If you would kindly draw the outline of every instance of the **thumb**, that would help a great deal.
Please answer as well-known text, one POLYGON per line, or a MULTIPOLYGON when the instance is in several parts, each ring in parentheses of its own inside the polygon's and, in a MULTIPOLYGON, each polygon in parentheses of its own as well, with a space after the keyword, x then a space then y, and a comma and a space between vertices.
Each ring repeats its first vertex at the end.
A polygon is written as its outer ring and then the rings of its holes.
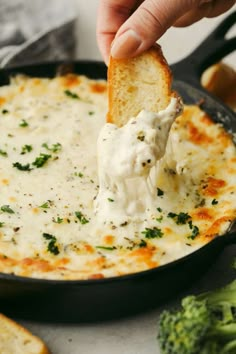
POLYGON ((198 7, 200 3, 210 1, 208 0, 145 0, 127 20, 120 28, 117 33, 111 48, 111 55, 116 58, 120 58, 131 57, 139 54, 153 45, 157 39, 161 37, 169 27, 176 22, 178 18, 179 18, 192 9, 198 7))

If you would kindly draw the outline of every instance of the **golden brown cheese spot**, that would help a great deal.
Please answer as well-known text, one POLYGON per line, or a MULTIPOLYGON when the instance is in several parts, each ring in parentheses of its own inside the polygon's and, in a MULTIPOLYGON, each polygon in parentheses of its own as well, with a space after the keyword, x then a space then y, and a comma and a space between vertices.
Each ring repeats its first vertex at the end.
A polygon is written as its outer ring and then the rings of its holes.
POLYGON ((214 238, 214 237, 220 233, 221 226, 225 224, 223 223, 230 222, 234 219, 232 217, 228 216, 223 216, 214 221, 214 223, 209 227, 205 233, 203 233, 203 237, 209 240, 214 238))
POLYGON ((9 185, 9 180, 7 179, 2 179, 1 181, 3 185, 9 185))
POLYGON ((101 273, 95 273, 97 274, 93 274, 88 277, 88 279, 100 279, 104 278, 104 275, 101 273))
POLYGON ((80 84, 81 80, 80 79, 77 75, 73 74, 67 74, 67 75, 61 78, 62 84, 65 87, 69 88, 80 84))
POLYGON ((158 266, 158 264, 157 262, 152 260, 152 258, 154 254, 155 253, 154 248, 146 247, 142 247, 144 248, 137 249, 132 251, 130 254, 133 257, 135 257, 135 262, 137 262, 137 264, 144 263, 146 264, 148 268, 153 268, 158 266))
POLYGON ((190 141, 198 145, 207 145, 213 142, 213 138, 206 134, 206 132, 202 131, 196 126, 191 122, 189 122, 188 125, 188 129, 189 137, 190 141))
POLYGON ((213 218, 212 214, 212 210, 208 208, 201 208, 196 211, 196 212, 192 214, 193 219, 198 220, 212 220, 213 218))
POLYGON ((215 124, 211 118, 206 114, 205 114, 201 116, 200 121, 207 126, 211 126, 215 124))
POLYGON ((35 207, 33 209, 32 207, 32 211, 34 214, 38 214, 39 212, 39 208, 35 207))
POLYGON ((205 185, 201 188, 203 188, 202 193, 207 196, 213 196, 211 197, 217 196, 218 192, 219 194, 219 189, 223 188, 226 184, 226 182, 225 181, 221 179, 217 179, 213 177, 208 177, 208 178, 205 185))
POLYGON ((2 97, 0 97, 0 105, 4 104, 6 102, 6 98, 2 97))
POLYGON ((216 139, 220 142, 220 146, 223 146, 225 148, 232 144, 232 140, 231 135, 224 130, 222 129, 220 133, 220 134, 217 135, 216 139))
POLYGON ((96 93, 103 93, 107 90, 107 86, 103 83, 94 83, 90 85, 90 88, 91 92, 96 93))
POLYGON ((109 245, 113 245, 115 238, 113 235, 106 235, 105 237, 104 235, 103 241, 105 244, 109 246, 109 245))

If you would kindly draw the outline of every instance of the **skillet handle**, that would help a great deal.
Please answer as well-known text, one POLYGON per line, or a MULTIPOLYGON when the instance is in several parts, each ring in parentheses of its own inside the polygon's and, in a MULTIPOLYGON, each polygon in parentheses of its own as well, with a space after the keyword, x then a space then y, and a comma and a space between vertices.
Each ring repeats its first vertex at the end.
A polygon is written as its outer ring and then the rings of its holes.
POLYGON ((232 52, 236 49, 236 37, 231 38, 227 40, 225 37, 230 28, 236 23, 236 10, 223 20, 210 34, 189 56, 182 60, 171 66, 175 79, 179 79, 194 85, 196 86, 200 86, 200 78, 203 71, 208 67, 212 65, 220 60, 228 54, 232 52))

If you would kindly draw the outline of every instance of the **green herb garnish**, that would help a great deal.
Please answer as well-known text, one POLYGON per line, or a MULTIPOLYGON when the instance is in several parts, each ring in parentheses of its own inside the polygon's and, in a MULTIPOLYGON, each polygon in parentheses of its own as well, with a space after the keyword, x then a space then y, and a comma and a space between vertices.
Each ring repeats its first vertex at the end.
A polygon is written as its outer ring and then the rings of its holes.
POLYGON ((192 225, 191 230, 192 228, 192 233, 189 237, 188 235, 188 239, 194 240, 199 234, 199 229, 196 225, 192 225))
POLYGON ((6 114, 10 112, 6 109, 3 109, 2 112, 2 114, 6 114))
POLYGON ((191 216, 187 213, 181 212, 178 214, 171 212, 170 211, 167 215, 167 217, 172 218, 175 220, 176 224, 181 225, 186 224, 189 219, 191 219, 191 216))
POLYGON ((163 216, 158 217, 160 218, 156 218, 156 221, 161 222, 163 220, 163 216))
POLYGON ((69 90, 65 90, 64 93, 69 97, 75 99, 80 99, 80 98, 76 93, 72 92, 69 90))
POLYGON ((55 255, 58 255, 59 253, 59 249, 57 243, 56 245, 57 240, 55 236, 47 233, 43 233, 43 237, 47 240, 49 241, 47 249, 47 251, 55 255))
POLYGON ((91 111, 88 112, 89 115, 92 115, 96 112, 91 111))
POLYGON ((211 203, 213 205, 217 205, 218 204, 218 200, 214 199, 213 199, 211 203))
POLYGON ((59 143, 52 144, 52 145, 50 148, 47 143, 43 143, 42 146, 43 147, 49 151, 54 152, 54 153, 60 151, 62 147, 63 146, 59 143))
POLYGON ((61 224, 63 222, 63 218, 57 217, 57 218, 56 220, 53 216, 52 220, 54 223, 61 224))
POLYGON ((46 202, 39 206, 41 208, 45 209, 49 208, 49 201, 46 202))
POLYGON ((114 202, 114 199, 110 198, 107 198, 109 202, 114 202))
POLYGON ((4 226, 5 223, 4 222, 0 222, 0 228, 4 226))
POLYGON ((140 232, 145 235, 146 238, 151 239, 156 238, 160 238, 164 235, 161 229, 160 229, 156 227, 152 228, 154 229, 149 228, 145 228, 145 231, 140 232))
POLYGON ((39 168, 43 166, 51 157, 51 155, 40 153, 40 156, 36 158, 34 162, 31 164, 37 168, 39 168))
POLYGON ((146 241, 142 239, 138 246, 141 248, 146 247, 147 246, 147 242, 146 241))
POLYGON ((9 205, 4 205, 2 206, 1 207, 1 211, 4 212, 11 214, 14 214, 14 212, 10 207, 9 205))
POLYGON ((5 157, 9 156, 8 155, 6 151, 0 149, 0 155, 5 157))
POLYGON ((30 165, 29 163, 24 165, 18 162, 14 162, 16 163, 13 163, 13 167, 14 167, 21 171, 30 171, 33 169, 29 167, 31 166, 30 165))
POLYGON ((75 215, 79 220, 81 224, 86 224, 90 221, 87 219, 86 218, 80 211, 76 211, 75 214, 75 215))
POLYGON ((23 119, 19 124, 20 127, 25 127, 29 126, 28 122, 27 121, 23 119))
POLYGON ((157 209, 157 211, 162 212, 162 210, 159 206, 157 209))
POLYGON ((111 247, 101 246, 96 246, 97 249, 101 249, 111 251, 116 249, 116 247, 115 246, 111 247))
POLYGON ((157 188, 157 196, 163 196, 164 194, 164 192, 159 188, 157 188))
POLYGON ((33 149, 32 145, 27 145, 27 144, 23 146, 21 151, 21 155, 23 155, 27 153, 32 151, 33 149))

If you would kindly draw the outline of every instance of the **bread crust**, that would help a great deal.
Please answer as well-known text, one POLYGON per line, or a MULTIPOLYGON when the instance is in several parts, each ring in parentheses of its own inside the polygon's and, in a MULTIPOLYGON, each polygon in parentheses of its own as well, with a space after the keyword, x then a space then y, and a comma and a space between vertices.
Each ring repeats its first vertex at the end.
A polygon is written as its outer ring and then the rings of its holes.
POLYGON ((231 109, 236 110, 236 71, 232 67, 222 62, 220 62, 208 68, 203 74, 201 80, 202 85, 210 92, 222 100, 223 102, 231 107, 231 109))
POLYGON ((166 108, 169 103, 172 96, 177 94, 171 91, 172 77, 171 71, 163 54, 160 46, 156 44, 148 50, 136 57, 125 59, 117 59, 110 57, 108 69, 108 107, 107 122, 113 123, 119 126, 125 125, 130 117, 136 116, 143 109, 156 112, 166 108))
POLYGON ((33 335, 30 331, 18 323, 4 315, 0 313, 0 343, 1 341, 0 348, 1 350, 1 344, 4 343, 4 348, 2 348, 6 353, 13 354, 12 350, 7 347, 7 344, 12 347, 12 341, 17 345, 17 354, 21 349, 24 354, 50 354, 50 353, 44 342, 38 337, 33 335), (31 348, 27 348, 29 341, 32 345, 31 348), (35 346, 35 350, 32 351, 32 346, 36 345, 35 346), (22 349, 20 346, 22 344, 22 349))

